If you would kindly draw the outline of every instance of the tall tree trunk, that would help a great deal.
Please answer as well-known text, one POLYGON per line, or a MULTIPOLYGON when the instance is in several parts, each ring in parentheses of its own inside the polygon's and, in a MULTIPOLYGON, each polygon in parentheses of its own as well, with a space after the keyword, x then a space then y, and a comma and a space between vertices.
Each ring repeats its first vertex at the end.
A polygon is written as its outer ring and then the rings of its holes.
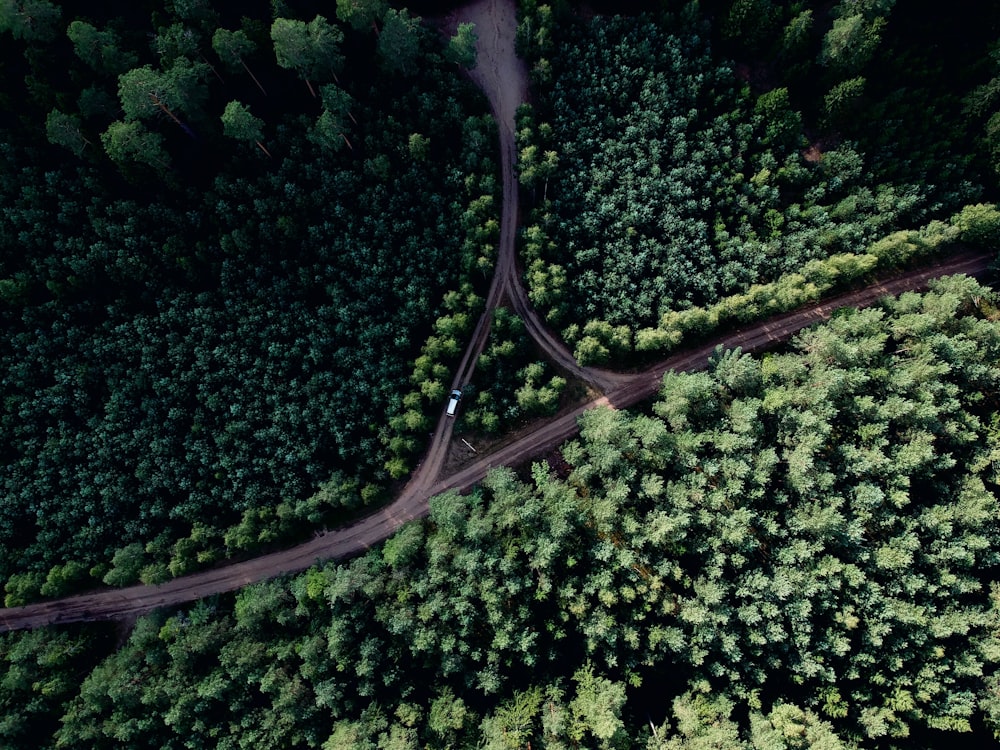
POLYGON ((264 95, 267 96, 267 92, 257 78, 241 58, 240 63, 245 70, 250 76, 251 78, 264 95))

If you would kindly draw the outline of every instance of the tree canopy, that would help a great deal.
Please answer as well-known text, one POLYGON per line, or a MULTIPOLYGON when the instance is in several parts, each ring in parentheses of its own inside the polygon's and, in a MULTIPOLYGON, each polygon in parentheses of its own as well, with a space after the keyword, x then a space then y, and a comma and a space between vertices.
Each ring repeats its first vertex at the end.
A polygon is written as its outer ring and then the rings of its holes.
POLYGON ((1000 540, 1000 313, 996 293, 957 276, 866 310, 848 310, 801 334, 787 350, 759 358, 720 350, 705 373, 668 374, 652 407, 631 413, 601 408, 583 414, 580 437, 562 446, 558 458, 515 470, 500 467, 469 495, 445 494, 432 500, 429 520, 405 525, 393 538, 354 561, 317 567, 298 577, 253 585, 236 595, 139 619, 126 644, 98 661, 90 649, 60 659, 75 637, 99 638, 98 630, 6 635, 0 645, 8 675, 0 684, 0 698, 18 704, 34 696, 31 710, 9 712, 1 730, 12 746, 197 746, 206 742, 294 747, 398 747, 795 748, 922 747, 925 736, 939 743, 983 743, 982 723, 997 731, 1000 591, 994 577, 1000 540), (68 669, 88 671, 78 689, 64 682, 68 669), (45 739, 25 733, 51 715, 45 739))

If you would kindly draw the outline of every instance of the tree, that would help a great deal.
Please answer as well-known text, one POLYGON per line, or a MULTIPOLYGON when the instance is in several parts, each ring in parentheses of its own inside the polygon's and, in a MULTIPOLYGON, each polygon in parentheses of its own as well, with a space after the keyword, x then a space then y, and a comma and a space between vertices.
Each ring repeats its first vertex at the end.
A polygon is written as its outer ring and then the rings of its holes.
POLYGON ((825 115, 829 123, 836 125, 842 124, 846 121, 858 110, 860 101, 864 93, 866 79, 860 76, 839 82, 825 95, 824 100, 825 115))
POLYGON ((332 84, 328 84, 321 87, 320 92, 323 109, 314 126, 308 135, 309 139, 321 147, 335 151, 345 144, 353 151, 353 147, 347 136, 347 119, 355 121, 350 111, 353 101, 347 92, 332 84))
POLYGON ((738 40, 747 45, 751 51, 759 52, 772 35, 781 16, 781 10, 770 0, 734 0, 723 25, 723 34, 730 39, 738 40))
POLYGON ((781 53, 786 58, 795 58, 804 51, 811 35, 814 23, 813 10, 805 9, 796 14, 788 23, 783 31, 781 53))
POLYGON ((91 24, 80 20, 74 20, 67 29, 67 35, 73 44, 75 53, 82 61, 95 70, 115 75, 122 73, 135 65, 137 58, 132 52, 123 49, 118 34, 111 29, 100 30, 91 24))
POLYGON ((0 0, 0 32, 10 31, 15 38, 31 42, 45 42, 53 40, 62 12, 60 8, 47 0, 0 0))
POLYGON ((478 37, 473 23, 460 23, 455 35, 450 38, 445 51, 445 59, 452 63, 468 69, 474 68, 476 64, 477 53, 476 48, 478 37))
POLYGON ((178 112, 197 114, 206 96, 203 81, 206 66, 180 59, 167 71, 157 70, 147 65, 129 71, 119 76, 119 97, 127 120, 145 119, 160 113, 165 114, 186 132, 191 132, 178 116, 178 112))
POLYGON ((873 56, 881 38, 881 33, 886 23, 885 18, 879 17, 868 21, 861 13, 835 18, 832 27, 824 37, 822 50, 819 59, 821 64, 826 65, 843 74, 849 75, 857 73, 873 56))
POLYGON ((569 706, 572 716, 568 735, 576 742, 580 742, 588 735, 593 735, 603 748, 611 747, 616 735, 625 736, 625 726, 621 718, 621 712, 626 700, 625 685, 594 674, 593 666, 589 663, 575 673, 572 679, 577 683, 576 694, 569 706))
POLYGON ((329 23, 323 16, 318 15, 308 23, 292 19, 278 18, 272 23, 271 34, 278 64, 283 68, 295 70, 305 82, 312 96, 317 97, 311 81, 332 77, 336 81, 336 73, 342 65, 342 57, 338 48, 343 40, 343 35, 339 28, 329 23))
POLYGON ((732 699, 723 694, 710 696, 688 692, 673 701, 673 713, 676 719, 678 735, 673 737, 667 742, 659 746, 665 750, 682 750, 686 748, 726 748, 726 750, 742 750, 748 746, 739 738, 739 726, 731 717, 735 707, 732 699))
POLYGON ((1000 239, 1000 212, 994 204, 975 204, 966 206, 953 218, 952 223, 960 230, 962 241, 988 248, 996 248, 1000 239))
POLYGON ((138 580, 140 572, 147 561, 143 545, 137 542, 121 547, 114 555, 111 569, 104 577, 104 583, 113 586, 123 586, 133 584, 138 580))
POLYGON ((252 53, 255 49, 255 45, 243 30, 232 31, 222 28, 215 30, 212 40, 212 46, 222 62, 228 69, 234 70, 240 67, 247 73, 265 96, 267 95, 265 88, 247 65, 244 58, 252 53))
POLYGON ((271 159, 271 153, 262 145, 263 131, 263 122, 252 114, 246 106, 237 101, 231 101, 227 105, 221 117, 225 135, 235 139, 253 141, 271 159))
POLYGON ((759 96, 755 104, 755 115, 760 117, 765 126, 765 136, 769 144, 773 144, 784 149, 791 149, 796 147, 802 139, 802 116, 791 108, 787 88, 781 87, 764 93, 759 96))
POLYGON ((378 31, 377 22, 385 13, 389 5, 387 0, 337 0, 337 17, 342 21, 349 24, 357 31, 361 31, 370 26, 378 31))
POLYGON ((414 71, 420 44, 420 18, 410 16, 406 8, 398 10, 390 8, 384 18, 382 31, 379 37, 377 49, 380 61, 387 71, 408 74, 414 71))
POLYGON ((408 150, 411 158, 417 161, 426 161, 430 152, 430 139, 418 133, 411 133, 408 140, 408 150))
POLYGON ((146 164, 159 171, 165 170, 169 166, 168 157, 164 148, 162 135, 149 131, 139 122, 124 122, 118 121, 111 124, 101 136, 101 140, 106 152, 111 159, 119 163, 138 162, 146 164))
POLYGON ((180 58, 194 59, 200 55, 199 51, 202 41, 197 31, 181 23, 175 23, 159 29, 153 40, 153 47, 156 54, 160 57, 161 65, 171 65, 180 58))
POLYGON ((73 115, 68 115, 54 109, 46 117, 46 136, 50 142, 68 149, 78 156, 82 155, 84 151, 91 143, 83 134, 79 118, 73 115))

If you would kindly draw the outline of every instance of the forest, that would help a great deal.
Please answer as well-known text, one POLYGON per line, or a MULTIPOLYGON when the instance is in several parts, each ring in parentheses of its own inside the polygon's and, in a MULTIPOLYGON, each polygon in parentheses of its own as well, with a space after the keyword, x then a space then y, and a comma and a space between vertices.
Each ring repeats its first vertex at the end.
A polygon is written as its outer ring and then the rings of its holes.
MULTIPOLYGON (((578 437, 525 466, 497 467, 473 491, 433 497, 429 514, 360 556, 132 620, 0 633, 0 747, 25 748, 623 749, 882 750, 985 744, 1000 736, 1000 296, 988 286, 959 275, 861 310, 845 309, 766 355, 717 350, 702 373, 666 373, 658 396, 628 411, 599 408, 583 414, 578 437)), ((0 0, 0 563, 6 607, 99 586, 153 583, 286 544, 360 516, 386 500, 419 459, 489 285, 501 215, 496 126, 464 71, 476 64, 474 27, 449 36, 421 17, 449 10, 431 1, 408 9, 380 0, 262 2, 0 0)), ((719 0, 572 4, 519 0, 517 47, 532 71, 532 95, 517 120, 523 278, 531 301, 585 362, 626 368, 725 326, 741 324, 963 247, 1000 245, 1000 10, 985 2, 719 0)), ((500 306, 455 427, 471 436, 498 436, 579 396, 583 386, 544 360, 511 307, 500 306)))
POLYGON ((414 16, 381 3, 342 3, 326 17, 307 7, 261 3, 228 9, 201 1, 84 5, 5 1, 0 4, 0 203, 0 309, 3 406, 0 412, 0 575, 9 605, 101 583, 157 582, 224 558, 286 541, 381 500, 392 479, 405 475, 427 438, 420 421, 441 408, 422 379, 412 382, 414 363, 433 339, 435 367, 447 373, 462 331, 446 321, 475 312, 491 266, 497 211, 495 128, 482 97, 461 75, 475 37, 444 39, 414 16))
MULTIPOLYGON (((767 0, 664 4, 668 10, 630 16, 575 13, 567 4, 523 0, 518 47, 532 65, 534 98, 518 122, 520 177, 532 215, 522 237, 526 281, 532 301, 575 349, 581 363, 627 361, 632 351, 663 352, 676 345, 686 326, 675 321, 689 310, 712 317, 712 307, 766 285, 770 300, 810 282, 786 279, 808 266, 825 276, 842 274, 844 263, 819 264, 860 254, 893 232, 925 230, 932 234, 965 206, 996 198, 998 100, 996 50, 998 11, 994 4, 960 3, 962 10, 930 3, 895 4, 892 0, 778 3, 767 0)), ((871 270, 849 261, 854 278, 871 270)), ((956 238, 945 239, 937 253, 953 248, 956 238)), ((746 307, 745 297, 730 307, 746 307)))
POLYGON ((636 413, 598 409, 585 413, 578 437, 547 458, 517 470, 498 468, 468 496, 449 493, 432 499, 430 519, 409 524, 365 556, 141 619, 127 632, 94 625, 0 635, 2 735, 7 747, 238 748, 242 747, 415 748, 823 748, 828 749, 981 746, 1000 725, 1000 590, 995 582, 1000 544, 1000 298, 967 277, 951 277, 861 311, 845 309, 832 320, 802 332, 787 349, 760 357, 718 350, 706 372, 666 375, 658 398, 636 413))

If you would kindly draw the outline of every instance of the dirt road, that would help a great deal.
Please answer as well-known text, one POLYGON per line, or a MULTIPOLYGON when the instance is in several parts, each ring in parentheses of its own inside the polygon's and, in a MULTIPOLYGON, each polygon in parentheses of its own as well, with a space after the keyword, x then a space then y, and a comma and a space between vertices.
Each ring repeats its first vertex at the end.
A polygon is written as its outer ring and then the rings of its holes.
POLYGON ((529 303, 518 276, 514 252, 518 215, 518 186, 515 177, 514 112, 527 93, 527 74, 514 52, 514 0, 476 0, 445 22, 453 27, 466 19, 477 24, 479 63, 471 75, 488 96, 499 125, 504 199, 497 267, 484 313, 477 326, 454 379, 453 388, 470 381, 477 359, 486 342, 493 310, 505 294, 526 322, 528 331, 548 355, 569 374, 589 383, 604 395, 524 431, 496 450, 446 477, 439 476, 450 447, 454 421, 442 413, 424 460, 393 503, 358 522, 317 537, 300 546, 180 578, 158 586, 134 586, 0 610, 0 631, 33 628, 58 623, 127 618, 161 607, 175 605, 237 589, 255 581, 304 570, 322 560, 354 556, 383 541, 405 522, 427 515, 429 498, 450 489, 464 491, 476 484, 494 466, 520 464, 558 445, 577 432, 577 417, 587 409, 602 405, 624 408, 655 394, 667 370, 690 371, 704 368, 716 346, 756 351, 786 340, 803 327, 828 317, 837 307, 869 305, 882 296, 924 287, 929 278, 956 273, 982 275, 993 256, 983 253, 966 253, 925 269, 902 274, 885 281, 708 341, 699 347, 682 352, 631 375, 579 367, 568 350, 545 327, 529 303))
MULTIPOLYGON (((825 318, 841 306, 866 306, 884 296, 923 288, 930 278, 957 273, 982 276, 994 256, 984 253, 965 253, 928 268, 913 271, 879 283, 708 341, 695 349, 679 353, 637 374, 623 377, 623 383, 597 399, 560 414, 511 441, 491 455, 483 457, 454 474, 439 479, 430 475, 429 459, 422 464, 423 475, 413 481, 392 504, 355 524, 329 533, 298 546, 243 562, 180 578, 158 586, 141 586, 89 594, 0 611, 0 630, 32 628, 57 623, 127 617, 163 606, 175 605, 239 588, 254 581, 304 570, 319 561, 356 555, 387 538, 403 523, 427 515, 429 497, 451 489, 462 491, 471 488, 494 466, 519 464, 558 445, 577 432, 577 419, 583 411, 602 405, 624 408, 655 394, 666 371, 693 371, 703 369, 717 346, 756 352, 786 340, 802 328, 825 318)), ((443 437, 440 442, 442 454, 448 448, 443 437)))

